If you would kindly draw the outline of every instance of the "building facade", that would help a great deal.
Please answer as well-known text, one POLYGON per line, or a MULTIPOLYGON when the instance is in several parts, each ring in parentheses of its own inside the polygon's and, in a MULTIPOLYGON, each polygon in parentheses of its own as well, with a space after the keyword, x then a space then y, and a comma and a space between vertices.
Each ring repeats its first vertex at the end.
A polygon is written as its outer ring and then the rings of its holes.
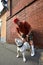
POLYGON ((15 37, 18 37, 15 24, 13 22, 14 18, 18 17, 21 21, 25 20, 31 25, 34 32, 33 31, 34 35, 34 45, 39 48, 43 48, 43 0, 10 0, 8 1, 8 5, 7 18, 7 34, 6 32, 7 36, 7 42, 11 43, 15 43, 14 42, 15 37))

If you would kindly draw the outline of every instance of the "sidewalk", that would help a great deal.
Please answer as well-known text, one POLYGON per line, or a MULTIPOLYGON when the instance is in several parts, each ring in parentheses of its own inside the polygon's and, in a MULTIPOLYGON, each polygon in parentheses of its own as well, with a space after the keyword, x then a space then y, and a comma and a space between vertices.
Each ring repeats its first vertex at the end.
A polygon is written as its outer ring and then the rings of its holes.
POLYGON ((36 55, 33 57, 30 56, 30 52, 26 52, 26 58, 27 58, 27 62, 25 63, 22 61, 22 56, 20 58, 16 58, 16 46, 14 44, 8 44, 8 43, 0 43, 0 57, 1 57, 0 62, 1 64, 0 65, 43 65, 43 49, 36 49, 36 55), (4 58, 6 59, 4 60, 4 58), (1 60, 3 60, 2 62, 1 60), (3 51, 3 52, 2 51, 3 51), (5 52, 6 51, 6 52, 5 52), (3 54, 2 53, 3 53, 3 54), (3 56, 3 57, 2 57, 3 56), (9 61, 8 60, 9 60, 9 61), (3 64, 2 64, 3 63, 3 64))

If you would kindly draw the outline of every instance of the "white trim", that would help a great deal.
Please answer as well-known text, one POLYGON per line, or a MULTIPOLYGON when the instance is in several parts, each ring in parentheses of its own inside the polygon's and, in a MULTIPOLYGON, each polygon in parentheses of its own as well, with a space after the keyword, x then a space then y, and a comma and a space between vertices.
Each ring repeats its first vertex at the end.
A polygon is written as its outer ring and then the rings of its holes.
POLYGON ((6 42, 6 38, 5 37, 1 37, 1 42, 6 42))

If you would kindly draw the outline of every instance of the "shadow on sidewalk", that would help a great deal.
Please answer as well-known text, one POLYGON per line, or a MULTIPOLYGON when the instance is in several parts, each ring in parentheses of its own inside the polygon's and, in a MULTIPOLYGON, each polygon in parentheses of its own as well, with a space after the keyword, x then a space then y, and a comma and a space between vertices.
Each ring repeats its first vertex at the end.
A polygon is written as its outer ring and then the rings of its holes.
POLYGON ((29 56, 31 55, 26 55, 27 61, 31 63, 34 63, 35 65, 35 63, 39 65, 40 65, 42 60, 40 60, 41 56, 41 54, 43 51, 39 49, 39 51, 37 48, 36 53, 34 57, 29 56))

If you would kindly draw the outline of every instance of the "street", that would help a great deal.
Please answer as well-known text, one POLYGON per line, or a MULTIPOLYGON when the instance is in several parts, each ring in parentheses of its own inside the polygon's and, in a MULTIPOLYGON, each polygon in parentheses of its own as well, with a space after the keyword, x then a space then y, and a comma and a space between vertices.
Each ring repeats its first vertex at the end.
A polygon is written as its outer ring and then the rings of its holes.
POLYGON ((43 60, 41 61, 41 55, 42 55, 42 59, 43 59, 43 51, 42 50, 39 50, 39 49, 37 50, 36 55, 33 57, 30 56, 30 52, 26 52, 26 58, 27 58, 27 62, 26 63, 23 62, 23 60, 22 60, 22 54, 20 58, 16 58, 16 46, 11 44, 7 44, 7 43, 0 43, 0 65, 43 65, 43 60), (40 53, 40 52, 42 52, 40 53), (42 54, 41 54, 42 53, 42 54))

